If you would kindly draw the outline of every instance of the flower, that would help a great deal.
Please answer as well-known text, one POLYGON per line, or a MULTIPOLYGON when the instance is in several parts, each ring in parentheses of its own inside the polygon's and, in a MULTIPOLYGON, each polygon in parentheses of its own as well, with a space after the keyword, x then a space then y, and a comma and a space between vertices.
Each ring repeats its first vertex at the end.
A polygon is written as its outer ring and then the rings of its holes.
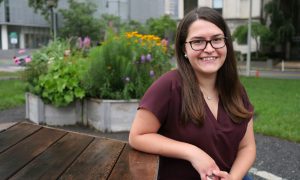
POLYGON ((146 60, 150 62, 152 59, 152 58, 151 54, 147 54, 146 59, 146 60))
POLYGON ((140 57, 141 63, 145 63, 146 57, 146 56, 142 54, 141 59, 140 57))
POLYGON ((15 58, 14 61, 15 64, 18 65, 20 64, 20 62, 19 58, 15 58))
POLYGON ((26 64, 27 63, 31 62, 31 57, 29 56, 28 55, 25 59, 26 64))
POLYGON ((137 32, 128 32, 118 36, 114 34, 110 34, 105 42, 103 42, 101 46, 91 48, 88 61, 90 62, 90 67, 85 76, 84 84, 86 82, 87 92, 88 96, 95 98, 120 99, 137 99, 141 98, 147 89, 153 82, 158 77, 167 71, 171 69, 170 59, 170 55, 164 51, 164 47, 161 45, 159 37, 152 35, 144 35, 137 32))
POLYGON ((130 80, 130 78, 128 77, 126 77, 124 78, 125 82, 129 82, 130 80))
POLYGON ((150 77, 154 77, 155 75, 154 71, 152 70, 151 69, 149 73, 150 77))
POLYGON ((83 41, 83 44, 85 48, 89 48, 91 43, 91 41, 89 37, 87 36, 86 36, 83 41))

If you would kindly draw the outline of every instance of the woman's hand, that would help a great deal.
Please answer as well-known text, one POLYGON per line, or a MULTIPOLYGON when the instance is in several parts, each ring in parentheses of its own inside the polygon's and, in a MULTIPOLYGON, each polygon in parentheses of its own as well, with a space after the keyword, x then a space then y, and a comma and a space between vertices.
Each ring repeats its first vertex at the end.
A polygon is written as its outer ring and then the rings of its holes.
POLYGON ((221 180, 232 180, 232 178, 231 178, 229 173, 225 171, 215 170, 214 169, 213 174, 221 180))
POLYGON ((208 180, 219 180, 219 178, 217 176, 213 175, 213 171, 220 171, 219 168, 213 159, 206 153, 197 147, 195 146, 192 153, 191 151, 190 153, 190 157, 188 158, 192 165, 200 175, 201 177, 201 179, 208 180))

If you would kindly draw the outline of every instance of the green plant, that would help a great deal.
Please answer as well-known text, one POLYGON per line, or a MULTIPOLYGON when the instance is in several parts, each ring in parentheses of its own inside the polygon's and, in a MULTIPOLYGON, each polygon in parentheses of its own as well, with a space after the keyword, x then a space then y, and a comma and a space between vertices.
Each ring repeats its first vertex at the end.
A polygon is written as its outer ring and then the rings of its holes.
POLYGON ((53 62, 49 68, 48 73, 40 76, 38 83, 36 87, 37 91, 40 92, 41 96, 46 103, 50 103, 56 106, 64 106, 69 104, 77 99, 81 99, 85 96, 85 92, 81 84, 81 75, 84 69, 84 64, 80 61, 85 61, 79 57, 73 56, 67 58, 58 60, 53 62))
POLYGON ((102 46, 91 49, 89 58, 91 62, 89 70, 84 81, 88 96, 93 97, 111 99, 133 99, 140 98, 155 79, 171 68, 170 61, 170 57, 166 51, 166 47, 161 44, 161 40, 159 37, 152 35, 143 35, 136 32, 131 32, 129 33, 124 33, 118 36, 111 34, 108 38, 102 45, 102 46))
POLYGON ((172 42, 175 35, 176 29, 176 21, 173 19, 168 15, 164 15, 159 18, 151 18, 146 21, 146 25, 148 28, 149 32, 153 33, 153 34, 162 38, 168 37, 172 42))
MULTIPOLYGON (((260 54, 262 49, 261 44, 264 45, 265 45, 269 42, 267 42, 270 36, 270 31, 268 27, 258 22, 252 22, 251 29, 251 37, 255 40, 256 46, 256 58, 258 58, 259 54, 259 52, 260 54)), ((236 40, 238 44, 242 44, 245 45, 247 44, 248 26, 249 25, 245 24, 237 27, 233 33, 233 37, 235 41, 236 40)))
POLYGON ((25 71, 24 76, 27 83, 27 90, 41 97, 45 103, 52 104, 56 106, 65 106, 77 99, 81 99, 85 96, 85 92, 83 87, 81 85, 82 76, 84 71, 86 70, 87 64, 81 53, 74 51, 74 53, 71 49, 69 42, 65 41, 56 41, 51 43, 47 46, 36 52, 33 55, 32 61, 28 65, 25 71))
POLYGON ((46 74, 48 71, 48 64, 52 61, 61 57, 62 57, 66 49, 69 49, 70 47, 67 42, 63 41, 54 41, 52 42, 51 42, 46 46, 36 51, 32 54, 32 58, 31 62, 26 65, 26 68, 22 75, 23 79, 27 82, 26 89, 28 91, 38 95, 38 93, 35 88, 38 83, 39 78, 42 74, 46 74))
POLYGON ((100 34, 99 31, 100 27, 99 20, 94 17, 94 14, 97 10, 97 5, 91 2, 88 2, 84 1, 80 2, 73 0, 68 0, 69 8, 63 9, 59 9, 59 11, 62 15, 63 16, 64 26, 59 29, 60 35, 60 37, 84 37, 88 36, 92 39, 95 40, 100 38, 100 34))

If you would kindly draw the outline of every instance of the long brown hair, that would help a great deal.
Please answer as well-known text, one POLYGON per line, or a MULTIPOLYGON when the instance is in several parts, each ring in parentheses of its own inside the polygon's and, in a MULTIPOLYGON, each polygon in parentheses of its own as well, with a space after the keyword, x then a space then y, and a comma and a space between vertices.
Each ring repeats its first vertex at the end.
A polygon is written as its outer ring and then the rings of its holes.
POLYGON ((242 86, 240 82, 237 70, 236 60, 235 58, 230 31, 225 21, 219 12, 207 7, 200 7, 202 8, 197 8, 188 13, 178 25, 175 44, 175 53, 177 60, 178 70, 182 80, 182 105, 181 116, 183 122, 185 123, 191 120, 195 123, 201 126, 203 122, 203 118, 205 117, 204 100, 202 93, 199 89, 195 73, 190 63, 184 56, 184 46, 190 25, 196 20, 201 19, 211 22, 221 29, 226 37, 227 56, 223 65, 217 72, 216 87, 223 104, 224 108, 232 120, 237 123, 250 118, 253 112, 249 112, 244 106, 242 98, 242 86))

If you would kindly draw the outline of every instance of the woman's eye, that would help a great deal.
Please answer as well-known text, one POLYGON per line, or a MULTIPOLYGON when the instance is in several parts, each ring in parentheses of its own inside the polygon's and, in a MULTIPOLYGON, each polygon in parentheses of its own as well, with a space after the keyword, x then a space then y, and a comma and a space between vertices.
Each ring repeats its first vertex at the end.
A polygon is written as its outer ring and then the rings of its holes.
POLYGON ((211 41, 215 42, 220 42, 224 39, 220 38, 216 38, 211 41))
POLYGON ((193 44, 204 44, 206 42, 203 40, 197 40, 193 41, 193 44))

